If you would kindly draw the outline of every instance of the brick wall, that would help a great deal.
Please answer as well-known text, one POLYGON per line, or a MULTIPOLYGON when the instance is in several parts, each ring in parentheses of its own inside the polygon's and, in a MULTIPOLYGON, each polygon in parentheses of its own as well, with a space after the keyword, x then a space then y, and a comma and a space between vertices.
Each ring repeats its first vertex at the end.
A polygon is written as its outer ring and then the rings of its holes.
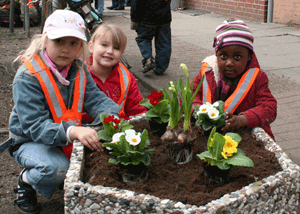
POLYGON ((267 20, 268 0, 181 0, 182 5, 188 9, 198 10, 208 12, 213 12, 224 16, 228 18, 234 17, 245 20, 257 21, 262 22, 266 22, 267 20))

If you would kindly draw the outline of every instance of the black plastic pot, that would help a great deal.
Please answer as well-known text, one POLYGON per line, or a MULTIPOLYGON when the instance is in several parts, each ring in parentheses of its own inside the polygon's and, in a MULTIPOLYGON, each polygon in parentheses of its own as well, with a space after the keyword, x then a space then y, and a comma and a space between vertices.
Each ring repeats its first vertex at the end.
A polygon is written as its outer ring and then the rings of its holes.
POLYGON ((208 162, 203 162, 203 168, 206 176, 209 182, 209 183, 216 184, 220 184, 222 185, 230 182, 229 178, 230 168, 227 170, 222 170, 220 169, 216 166, 212 166, 207 163, 208 162))
POLYGON ((119 170, 117 173, 121 178, 123 182, 127 183, 131 184, 129 183, 143 182, 147 180, 149 172, 148 173, 148 168, 145 164, 141 163, 137 165, 128 164, 128 165, 119 164, 120 169, 119 170))
POLYGON ((149 120, 150 129, 153 135, 159 137, 161 137, 166 131, 166 130, 168 123, 161 123, 161 124, 155 121, 149 120))

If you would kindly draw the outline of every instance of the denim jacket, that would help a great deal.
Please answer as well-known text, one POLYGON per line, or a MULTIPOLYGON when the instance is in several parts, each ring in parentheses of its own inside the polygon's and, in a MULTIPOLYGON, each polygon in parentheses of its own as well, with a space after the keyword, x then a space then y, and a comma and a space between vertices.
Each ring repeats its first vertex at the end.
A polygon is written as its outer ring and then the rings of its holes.
MULTIPOLYGON (((70 126, 64 121, 58 123, 54 123, 45 95, 36 76, 28 71, 25 65, 22 65, 17 72, 13 82, 13 92, 14 106, 11 113, 9 122, 10 138, 12 140, 11 145, 15 145, 26 142, 33 142, 46 144, 50 146, 64 146, 68 144, 66 136, 66 129, 70 126)), ((101 91, 97 87, 86 66, 84 68, 87 80, 84 100, 83 111, 95 119, 93 124, 97 124, 101 122, 99 115, 104 112, 115 115, 120 112, 120 107, 115 102, 109 98, 101 91)), ((75 60, 70 68, 66 79, 71 82, 69 86, 62 85, 57 79, 55 75, 53 75, 67 108, 71 108, 72 105, 74 85, 76 75, 81 67, 82 63, 80 60, 75 60)), ((44 62, 46 62, 41 51, 39 55, 44 62)))

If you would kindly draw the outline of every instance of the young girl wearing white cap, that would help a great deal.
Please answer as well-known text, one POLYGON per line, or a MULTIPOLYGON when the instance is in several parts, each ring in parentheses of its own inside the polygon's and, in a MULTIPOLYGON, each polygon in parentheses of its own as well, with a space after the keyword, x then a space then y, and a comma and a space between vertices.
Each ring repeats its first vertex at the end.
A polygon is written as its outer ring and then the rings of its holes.
POLYGON ((24 213, 35 213, 39 211, 40 207, 37 201, 36 191, 48 199, 52 197, 57 187, 63 183, 69 164, 72 148, 72 142, 77 139, 90 149, 100 151, 102 148, 95 130, 81 126, 81 119, 83 111, 95 118, 94 125, 100 122, 99 115, 103 112, 116 115, 121 110, 119 106, 98 89, 94 81, 81 60, 87 57, 87 48, 84 21, 79 14, 66 10, 57 10, 48 17, 45 23, 43 34, 35 37, 27 50, 19 55, 16 60, 20 60, 22 64, 18 70, 13 83, 13 90, 14 106, 9 120, 10 138, 7 142, 10 153, 24 169, 21 173, 18 180, 18 186, 15 190, 18 196, 14 203, 24 213))
POLYGON ((200 105, 206 102, 213 103, 218 100, 225 101, 225 110, 227 117, 225 121, 226 125, 222 129, 223 132, 232 131, 241 128, 245 128, 262 127, 274 140, 274 137, 269 124, 275 120, 277 113, 277 101, 271 93, 268 84, 268 76, 261 70, 254 51, 253 46, 254 38, 251 31, 243 21, 235 18, 230 18, 217 27, 213 45, 215 49, 215 55, 207 57, 203 61, 202 68, 194 79, 194 90, 196 89, 203 75, 205 74, 205 78, 201 88, 193 102, 194 105, 200 105))

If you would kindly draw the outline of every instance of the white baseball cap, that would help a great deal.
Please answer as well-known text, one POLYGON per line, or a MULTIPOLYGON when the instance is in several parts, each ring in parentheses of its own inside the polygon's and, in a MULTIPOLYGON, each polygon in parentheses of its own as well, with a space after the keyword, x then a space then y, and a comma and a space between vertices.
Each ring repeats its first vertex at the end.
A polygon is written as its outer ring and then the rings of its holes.
POLYGON ((43 35, 46 32, 49 39, 56 39, 58 38, 70 36, 78 38, 87 41, 85 34, 85 29, 86 29, 84 21, 81 16, 77 13, 69 10, 64 10, 58 9, 60 10, 55 10, 46 20, 43 31, 43 35))

